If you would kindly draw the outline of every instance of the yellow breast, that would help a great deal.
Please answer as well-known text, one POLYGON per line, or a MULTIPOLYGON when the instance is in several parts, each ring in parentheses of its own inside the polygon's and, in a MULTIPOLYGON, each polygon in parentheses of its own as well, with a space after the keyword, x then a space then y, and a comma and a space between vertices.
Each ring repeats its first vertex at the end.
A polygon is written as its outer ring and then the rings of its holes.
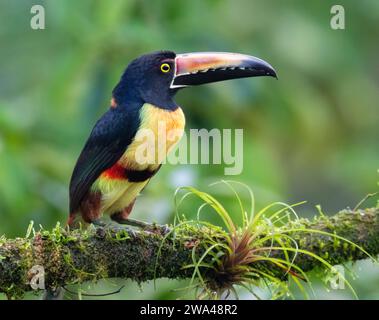
POLYGON ((162 109, 146 103, 141 109, 140 114, 140 119, 141 123, 136 135, 132 142, 125 153, 119 161, 121 165, 130 169, 139 170, 146 170, 144 169, 155 170, 161 164, 169 152, 179 141, 183 135, 185 124, 185 118, 182 110, 179 106, 175 111, 162 109))

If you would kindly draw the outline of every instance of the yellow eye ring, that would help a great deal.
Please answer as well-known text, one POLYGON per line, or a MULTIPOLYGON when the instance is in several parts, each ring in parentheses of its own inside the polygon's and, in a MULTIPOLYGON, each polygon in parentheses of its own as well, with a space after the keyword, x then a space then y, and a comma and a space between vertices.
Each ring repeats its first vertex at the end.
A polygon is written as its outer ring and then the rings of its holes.
POLYGON ((164 63, 160 66, 160 70, 164 73, 168 73, 169 72, 171 68, 169 64, 168 63, 164 63))

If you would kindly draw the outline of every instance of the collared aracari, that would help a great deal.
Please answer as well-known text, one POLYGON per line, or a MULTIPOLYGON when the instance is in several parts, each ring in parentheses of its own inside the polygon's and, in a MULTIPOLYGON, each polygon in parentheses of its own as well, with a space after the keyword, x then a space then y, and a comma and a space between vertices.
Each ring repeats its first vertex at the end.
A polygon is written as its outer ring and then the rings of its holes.
POLYGON ((182 110, 173 99, 179 89, 191 86, 238 78, 264 76, 276 77, 276 71, 266 62, 253 56, 231 53, 206 52, 179 54, 169 51, 160 51, 141 56, 130 63, 113 91, 110 108, 96 123, 76 163, 70 182, 70 215, 68 221, 69 226, 77 226, 79 221, 90 223, 98 223, 103 213, 109 214, 111 219, 119 223, 130 223, 129 215, 137 196, 159 169, 163 159, 159 159, 154 163, 137 161, 136 153, 143 140, 138 138, 145 129, 151 130, 157 136, 158 122, 164 122, 166 130, 180 130, 175 139, 167 141, 163 151, 164 155, 179 141, 185 125, 185 118, 182 110))

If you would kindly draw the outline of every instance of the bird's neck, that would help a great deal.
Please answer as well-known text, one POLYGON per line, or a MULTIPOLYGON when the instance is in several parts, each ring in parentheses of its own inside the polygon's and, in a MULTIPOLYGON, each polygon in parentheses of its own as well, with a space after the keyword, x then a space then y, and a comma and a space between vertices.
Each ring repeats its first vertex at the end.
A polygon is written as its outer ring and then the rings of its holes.
POLYGON ((139 107, 146 103, 156 106, 162 109, 171 110, 175 110, 179 107, 173 99, 173 94, 168 90, 159 91, 159 90, 150 89, 144 90, 131 87, 127 85, 124 81, 120 81, 120 82, 114 89, 112 93, 114 101, 118 105, 116 106, 125 107, 129 109, 134 106, 139 107))

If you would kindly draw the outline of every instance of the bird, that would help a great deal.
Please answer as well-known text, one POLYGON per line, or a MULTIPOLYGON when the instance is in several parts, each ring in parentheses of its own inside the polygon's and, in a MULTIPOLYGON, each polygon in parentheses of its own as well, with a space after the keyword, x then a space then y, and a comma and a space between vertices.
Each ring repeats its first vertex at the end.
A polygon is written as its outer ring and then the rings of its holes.
POLYGON ((86 224, 103 225, 102 216, 106 214, 116 223, 133 225, 133 221, 129 216, 137 197, 159 170, 166 155, 179 141, 184 131, 185 119, 183 110, 174 100, 175 94, 183 88, 232 79, 263 76, 277 77, 276 71, 268 62, 253 56, 238 53, 218 52, 198 52, 178 54, 172 51, 165 50, 145 54, 131 61, 124 71, 118 84, 114 87, 109 108, 95 124, 76 162, 69 185, 69 212, 68 225, 75 228, 82 223, 86 224), (176 130, 175 139, 167 140, 161 148, 155 148, 151 156, 157 161, 138 161, 137 155, 143 144, 143 133, 147 130, 153 133, 153 143, 157 143, 159 123, 164 123, 166 132, 176 130), (164 157, 155 157, 157 153, 161 153, 164 157))

